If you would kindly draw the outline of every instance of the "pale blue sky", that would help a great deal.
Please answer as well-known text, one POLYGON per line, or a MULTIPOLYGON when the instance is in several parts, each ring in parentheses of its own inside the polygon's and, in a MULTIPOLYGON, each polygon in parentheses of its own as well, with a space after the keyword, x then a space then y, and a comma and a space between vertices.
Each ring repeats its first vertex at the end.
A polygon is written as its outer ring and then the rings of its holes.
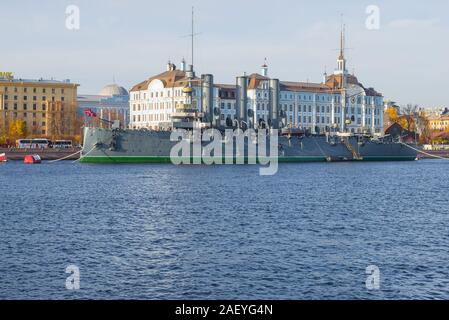
POLYGON ((209 0, 174 1, 126 0, 20 0, 0 2, 0 29, 3 33, 0 48, 0 71, 13 71, 18 78, 69 78, 81 84, 80 93, 96 93, 105 85, 111 82, 114 73, 117 82, 128 89, 134 84, 163 71, 169 58, 178 65, 182 57, 190 58, 189 39, 182 36, 190 32, 190 6, 195 5, 199 36, 196 40, 196 69, 198 73, 214 73, 217 82, 233 83, 237 74, 258 72, 265 56, 269 60, 270 76, 293 81, 321 81, 325 65, 330 73, 335 67, 339 39, 340 13, 344 13, 344 21, 347 26, 348 65, 348 69, 356 74, 365 86, 373 86, 386 97, 402 104, 417 103, 426 106, 449 105, 447 89, 449 46, 449 0, 415 2, 399 0, 379 1, 374 0, 364 1, 230 0, 225 1, 209 0), (65 7, 71 4, 79 5, 81 13, 81 30, 71 32, 65 28, 65 7), (380 30, 368 30, 365 26, 366 15, 365 10, 368 5, 379 5, 381 12, 380 30))

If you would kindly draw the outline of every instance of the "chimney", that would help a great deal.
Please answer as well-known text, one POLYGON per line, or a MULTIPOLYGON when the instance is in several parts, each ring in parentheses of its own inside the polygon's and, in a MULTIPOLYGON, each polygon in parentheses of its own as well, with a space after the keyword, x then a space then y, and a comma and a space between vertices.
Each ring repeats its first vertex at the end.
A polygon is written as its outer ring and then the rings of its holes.
POLYGON ((193 69, 193 65, 189 65, 188 68, 187 72, 186 73, 187 78, 193 79, 194 77, 195 79, 195 73, 193 69))
POLYGON ((248 124, 247 103, 248 78, 245 76, 241 76, 236 78, 236 116, 239 121, 243 121, 247 124, 248 124))
POLYGON ((269 116, 269 120, 271 128, 276 129, 280 128, 279 127, 279 106, 280 88, 280 84, 278 79, 271 79, 269 83, 270 87, 270 95, 269 116))

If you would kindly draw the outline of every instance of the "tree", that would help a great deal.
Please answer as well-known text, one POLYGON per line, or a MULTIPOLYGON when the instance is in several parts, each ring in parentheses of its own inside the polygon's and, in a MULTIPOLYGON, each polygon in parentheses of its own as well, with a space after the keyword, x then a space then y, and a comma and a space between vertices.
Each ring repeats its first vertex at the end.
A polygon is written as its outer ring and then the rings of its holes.
POLYGON ((8 134, 10 139, 14 141, 22 138, 26 137, 27 133, 26 125, 24 121, 19 119, 15 119, 17 120, 14 120, 10 123, 9 130, 8 134))
POLYGON ((7 135, 4 133, 0 133, 0 146, 2 145, 6 145, 7 143, 7 135))
POLYGON ((388 119, 387 120, 392 123, 396 123, 398 118, 398 113, 396 108, 394 107, 388 107, 385 111, 385 113, 388 119))
POLYGON ((8 138, 7 134, 6 129, 4 126, 0 126, 0 145, 4 145, 7 144, 7 140, 8 138))

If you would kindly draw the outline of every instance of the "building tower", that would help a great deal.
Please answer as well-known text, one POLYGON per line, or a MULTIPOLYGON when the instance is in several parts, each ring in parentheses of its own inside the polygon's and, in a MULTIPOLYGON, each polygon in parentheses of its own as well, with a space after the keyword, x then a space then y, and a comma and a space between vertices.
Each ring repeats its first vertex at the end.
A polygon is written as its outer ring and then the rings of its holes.
POLYGON ((337 68, 333 74, 341 76, 341 80, 340 84, 342 88, 346 88, 347 78, 348 72, 346 68, 345 47, 345 25, 342 25, 341 33, 340 38, 340 52, 339 56, 337 60, 337 68))
POLYGON ((181 70, 182 72, 186 72, 186 62, 184 58, 183 58, 181 62, 181 70))
POLYGON ((268 70, 267 59, 265 58, 264 64, 263 64, 261 68, 262 68, 261 70, 262 76, 267 77, 268 77, 268 70))

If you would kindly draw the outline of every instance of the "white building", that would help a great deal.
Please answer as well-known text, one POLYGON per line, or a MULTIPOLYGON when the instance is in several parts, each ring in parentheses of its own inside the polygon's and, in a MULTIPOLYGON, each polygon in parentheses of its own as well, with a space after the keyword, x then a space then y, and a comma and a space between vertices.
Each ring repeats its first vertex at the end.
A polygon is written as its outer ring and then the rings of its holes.
MULTIPOLYGON (((134 86, 130 91, 130 128, 162 129, 171 127, 171 115, 176 111, 176 107, 186 102, 183 92, 183 88, 187 86, 188 82, 187 72, 185 68, 185 63, 183 62, 181 70, 177 70, 175 65, 169 62, 167 66, 166 72, 160 74, 150 78, 134 86)), ((200 79, 194 77, 193 86, 193 93, 194 99, 193 103, 198 105, 199 101, 195 97, 200 97, 200 79)))
MULTIPOLYGON (((365 88, 354 75, 348 74, 344 52, 344 36, 342 31, 340 54, 337 61, 337 68, 332 75, 325 74, 321 83, 279 81, 278 106, 280 122, 282 127, 289 127, 307 129, 314 133, 323 132, 332 128, 354 132, 360 132, 383 133, 383 96, 372 88, 365 88)), ((181 70, 177 70, 175 65, 170 62, 167 66, 167 71, 151 78, 133 87, 130 92, 131 128, 165 129, 171 126, 171 116, 175 111, 177 106, 183 104, 186 100, 182 89, 188 85, 188 72, 183 61, 181 65, 181 70)), ((248 76, 238 77, 244 79, 246 92, 246 113, 252 109, 252 116, 247 119, 249 127, 257 127, 264 122, 270 124, 270 110, 273 93, 268 72, 268 66, 266 62, 262 67, 261 74, 254 73, 248 76)), ((238 116, 236 110, 238 99, 237 85, 214 84, 213 97, 213 108, 220 110, 220 121, 223 126, 226 122, 226 118, 234 119, 238 116)), ((201 80, 193 75, 193 105, 201 111, 201 80)))

